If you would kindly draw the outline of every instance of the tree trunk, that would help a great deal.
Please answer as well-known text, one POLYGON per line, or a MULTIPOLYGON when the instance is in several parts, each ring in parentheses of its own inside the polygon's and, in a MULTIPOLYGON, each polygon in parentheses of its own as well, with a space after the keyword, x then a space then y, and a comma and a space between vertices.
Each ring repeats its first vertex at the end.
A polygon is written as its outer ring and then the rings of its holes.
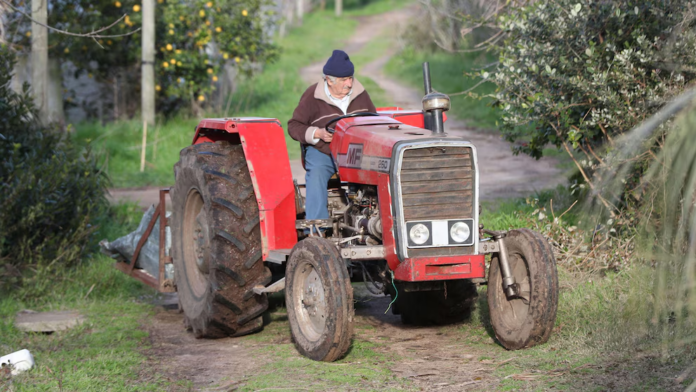
POLYGON ((120 116, 119 105, 119 92, 118 77, 118 73, 116 73, 113 79, 113 120, 116 121, 118 120, 120 116))
POLYGON ((340 17, 342 15, 343 7, 343 1, 341 0, 335 0, 335 12, 336 16, 340 17))
POLYGON ((6 35, 5 31, 6 27, 5 23, 2 21, 5 21, 4 15, 7 11, 8 7, 4 3, 0 2, 0 42, 6 42, 5 39, 5 35, 6 35))
POLYGON ((48 68, 49 72, 47 90, 46 88, 47 120, 50 122, 56 122, 61 124, 65 124, 65 116, 63 102, 63 76, 60 61, 57 59, 49 59, 48 64, 48 68))
POLYGON ((304 0, 296 0, 296 11, 298 23, 298 25, 302 25, 303 20, 304 8, 304 0))
POLYGON ((142 54, 141 89, 141 107, 142 119, 144 123, 151 124, 155 124, 155 74, 154 70, 155 52, 155 0, 142 0, 142 36, 141 40, 142 54))
MULTIPOLYGON (((32 21, 32 39, 31 43, 32 49, 32 85, 36 106, 39 112, 39 120, 45 123, 48 121, 48 97, 47 93, 48 81, 48 33, 47 28, 32 21)), ((32 19, 45 25, 47 24, 47 4, 48 0, 32 0, 32 19)))

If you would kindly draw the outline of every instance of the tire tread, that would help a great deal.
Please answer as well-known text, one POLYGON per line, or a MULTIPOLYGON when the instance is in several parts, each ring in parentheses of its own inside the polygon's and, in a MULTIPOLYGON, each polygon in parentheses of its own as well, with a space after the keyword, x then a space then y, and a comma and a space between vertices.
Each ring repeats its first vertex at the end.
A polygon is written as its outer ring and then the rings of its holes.
MULTIPOLYGON (((181 151, 179 160, 174 169, 176 181, 171 193, 174 211, 172 222, 174 244, 181 243, 177 239, 183 232, 183 214, 178 210, 183 210, 189 189, 196 188, 203 198, 208 221, 209 243, 209 281, 208 292, 198 300, 191 294, 185 295, 179 282, 180 299, 188 321, 196 337, 216 338, 227 336, 238 336, 258 331, 263 325, 259 318, 269 305, 266 295, 249 295, 255 285, 266 280, 271 275, 264 263, 258 262, 257 256, 261 247, 260 229, 258 225, 259 211, 254 193, 253 186, 247 198, 239 200, 234 196, 247 191, 252 183, 242 146, 224 142, 203 143, 187 147, 181 151), (244 227, 252 227, 247 232, 244 227)), ((183 266, 183 245, 174 245, 173 252, 175 267, 175 277, 178 283, 186 272, 183 266)))

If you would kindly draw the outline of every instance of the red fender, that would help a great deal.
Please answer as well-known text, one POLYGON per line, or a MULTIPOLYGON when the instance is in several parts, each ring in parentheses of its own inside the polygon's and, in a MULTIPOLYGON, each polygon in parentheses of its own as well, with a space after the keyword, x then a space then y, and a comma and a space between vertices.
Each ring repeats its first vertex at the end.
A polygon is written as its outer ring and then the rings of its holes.
POLYGON ((223 140, 242 145, 251 177, 259 208, 263 258, 267 260, 270 251, 288 251, 298 242, 295 226, 296 216, 294 186, 283 128, 277 119, 261 118, 219 118, 202 120, 196 128, 193 144, 223 140))

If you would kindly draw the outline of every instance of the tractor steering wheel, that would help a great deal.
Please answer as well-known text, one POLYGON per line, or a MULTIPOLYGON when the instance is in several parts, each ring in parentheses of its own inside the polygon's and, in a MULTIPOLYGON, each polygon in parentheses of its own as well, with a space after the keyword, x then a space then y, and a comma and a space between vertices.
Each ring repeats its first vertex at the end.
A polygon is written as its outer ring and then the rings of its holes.
POLYGON ((381 115, 377 113, 367 112, 362 112, 358 113, 354 113, 340 116, 331 120, 325 125, 325 129, 331 134, 334 134, 335 130, 334 128, 330 127, 330 126, 339 121, 346 118, 360 117, 369 116, 379 116, 381 115))

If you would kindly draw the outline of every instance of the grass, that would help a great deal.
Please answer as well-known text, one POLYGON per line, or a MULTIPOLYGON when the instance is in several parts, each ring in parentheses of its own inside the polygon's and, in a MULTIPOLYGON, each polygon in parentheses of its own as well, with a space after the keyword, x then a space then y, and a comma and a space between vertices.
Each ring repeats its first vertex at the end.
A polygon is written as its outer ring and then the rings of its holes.
MULTIPOLYGON (((522 351, 508 352, 501 348, 491 351, 498 362, 511 360, 509 364, 498 368, 494 374, 501 379, 500 390, 528 389, 533 390, 561 389, 580 390, 673 390, 673 380, 696 360, 696 349, 692 337, 696 331, 692 318, 674 316, 681 312, 677 307, 679 272, 671 272, 661 276, 658 268, 636 258, 617 272, 606 270, 596 272, 577 270, 573 260, 559 260, 559 304, 555 328, 548 343, 522 351), (667 282, 663 291, 658 290, 658 281, 662 276, 667 282)), ((553 198, 557 216, 572 203, 572 197, 566 190, 560 189, 542 192, 524 199, 516 199, 485 205, 481 220, 486 227, 498 230, 525 227, 548 233, 553 222, 551 216, 539 219, 539 210, 544 206, 549 216, 549 202, 553 198)), ((463 339, 471 343, 473 348, 489 349, 493 339, 484 287, 471 321, 461 327, 463 339)), ((564 216, 560 224, 567 226, 578 224, 583 215, 573 210, 564 216)), ((693 375, 684 384, 689 385, 693 380, 693 375)), ((602 252, 614 252, 611 247, 602 252)))
MULTIPOLYGON (((356 338, 353 342, 348 357, 333 363, 329 363, 313 361, 298 354, 294 346, 290 343, 268 346, 258 351, 260 355, 271 355, 276 359, 271 363, 264 366, 264 370, 252 376, 240 390, 245 391, 250 391, 281 386, 291 389, 330 390, 346 390, 350 389, 365 390, 392 390, 401 389, 406 383, 402 381, 393 381, 392 373, 386 365, 391 359, 382 354, 375 351, 376 344, 356 338)), ((287 323, 285 323, 285 331, 289 330, 287 323)))
POLYGON ((654 282, 654 270, 647 265, 637 265, 632 269, 604 277, 580 276, 568 273, 565 267, 559 267, 561 288, 556 326, 550 339, 546 344, 515 352, 508 351, 494 343, 489 322, 485 288, 481 290, 477 308, 469 322, 460 326, 458 339, 466 342, 472 352, 486 352, 479 359, 503 364, 493 369, 493 375, 500 380, 497 390, 621 390, 650 391, 673 390, 675 378, 696 359, 693 345, 671 345, 667 353, 662 352, 665 337, 659 333, 659 327, 651 324, 653 304, 646 296, 654 282))
MULTIPOLYGON (((27 349, 33 354, 36 364, 35 368, 10 379, 0 377, 0 390, 33 391, 65 390, 156 391, 178 387, 186 388, 187 383, 173 383, 156 375, 143 372, 148 360, 143 350, 149 347, 148 333, 141 326, 153 313, 153 307, 147 303, 147 298, 153 297, 154 292, 112 267, 113 260, 98 253, 93 253, 82 265, 66 273, 65 279, 57 280, 48 294, 40 298, 21 300, 10 296, 0 300, 0 354, 4 355, 22 349, 27 349), (86 317, 86 322, 72 329, 48 334, 22 332, 14 327, 14 314, 25 309, 40 311, 76 310, 86 317)), ((135 228, 141 216, 139 206, 125 204, 114 207, 97 234, 97 238, 115 238, 135 228)))
MULTIPOLYGON (((397 55, 391 58, 386 67, 386 71, 391 77, 404 82, 421 91, 423 90, 422 62, 429 62, 433 89, 448 94, 452 94, 468 90, 479 82, 476 78, 465 76, 465 72, 470 72, 494 61, 490 54, 484 52, 457 54, 442 52, 431 53, 424 51, 419 51, 407 46, 397 55)), ((490 106, 491 100, 487 98, 479 99, 472 98, 466 95, 451 96, 451 109, 449 113, 473 127, 489 130, 498 128, 496 123, 500 115, 499 110, 490 106)), ((472 91, 481 95, 492 93, 496 87, 491 83, 485 83, 472 91)))

